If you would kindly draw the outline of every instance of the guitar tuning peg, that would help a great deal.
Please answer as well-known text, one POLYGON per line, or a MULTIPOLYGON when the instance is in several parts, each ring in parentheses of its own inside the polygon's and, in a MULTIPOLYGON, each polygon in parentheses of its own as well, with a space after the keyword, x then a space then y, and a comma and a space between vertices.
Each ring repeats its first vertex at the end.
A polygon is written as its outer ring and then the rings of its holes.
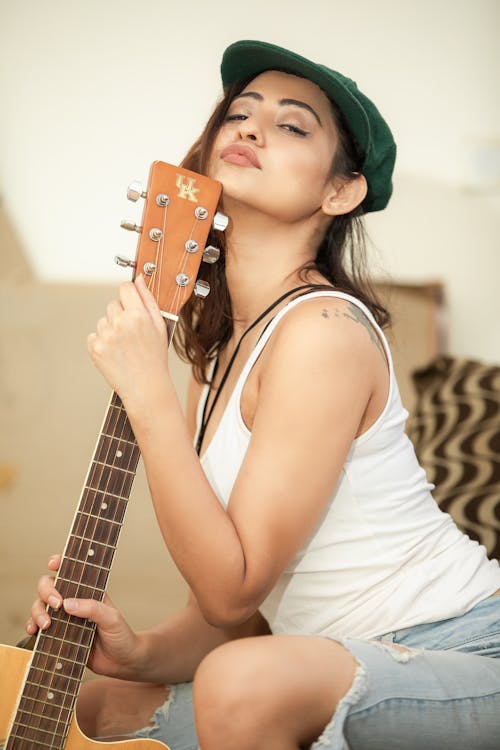
POLYGON ((203 251, 202 260, 207 263, 213 264, 219 259, 220 255, 220 250, 216 246, 208 245, 203 251))
POLYGON ((122 267, 128 267, 135 268, 136 266, 136 262, 118 255, 114 257, 114 262, 118 265, 122 267))
POLYGON ((221 212, 217 211, 214 216, 212 224, 214 229, 221 231, 225 231, 228 225, 229 219, 226 215, 221 212))
POLYGON ((210 287, 209 283, 203 280, 196 280, 195 284, 193 289, 195 296, 203 298, 207 297, 210 291, 210 287))
POLYGON ((135 231, 139 233, 142 231, 142 227, 136 224, 133 221, 125 219, 121 221, 120 226, 125 229, 129 231, 135 231))
POLYGON ((143 190, 142 183, 138 181, 134 181, 130 183, 127 189, 127 198, 131 201, 135 202, 141 198, 147 198, 147 192, 143 190))

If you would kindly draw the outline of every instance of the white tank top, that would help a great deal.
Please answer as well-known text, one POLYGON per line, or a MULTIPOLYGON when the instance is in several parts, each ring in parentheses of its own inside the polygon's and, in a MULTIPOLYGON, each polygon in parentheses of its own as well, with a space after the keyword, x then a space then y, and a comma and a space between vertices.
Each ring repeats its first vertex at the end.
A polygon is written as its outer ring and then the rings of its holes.
MULTIPOLYGON (((402 406, 387 340, 368 309, 357 299, 341 292, 321 291, 306 294, 290 302, 277 314, 260 339, 244 367, 214 435, 201 459, 206 476, 221 503, 226 507, 251 437, 241 415, 240 397, 248 375, 274 330, 288 311, 309 299, 326 296, 347 300, 362 310, 379 335, 386 351, 390 372, 389 394, 383 412, 372 426, 354 441, 321 522, 311 537, 287 567, 260 608, 274 634, 306 634, 368 638, 421 623, 437 621, 462 614, 500 587, 500 567, 497 561, 488 560, 485 549, 460 531, 449 515, 442 512, 431 495, 432 486, 428 483, 405 431, 407 412, 402 406)), ((198 411, 198 428, 208 385, 201 396, 198 411)))

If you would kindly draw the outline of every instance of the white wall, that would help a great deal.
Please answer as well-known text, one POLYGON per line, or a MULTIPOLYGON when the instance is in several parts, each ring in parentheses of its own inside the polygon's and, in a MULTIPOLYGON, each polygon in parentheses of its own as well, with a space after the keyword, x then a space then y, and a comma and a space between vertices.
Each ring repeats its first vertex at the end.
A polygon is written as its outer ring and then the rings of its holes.
POLYGON ((124 191, 131 178, 146 177, 149 163, 157 158, 176 163, 199 132, 219 93, 218 66, 224 46, 239 38, 258 38, 278 43, 326 63, 351 76, 372 97, 392 125, 399 147, 395 198, 387 211, 370 219, 369 226, 384 267, 398 280, 440 278, 446 282, 450 302, 451 348, 454 352, 500 361, 499 305, 495 280, 500 278, 500 195, 496 172, 488 175, 476 166, 485 148, 497 159, 500 140, 499 48, 500 3, 496 0, 352 0, 348 3, 323 0, 295 3, 285 0, 230 3, 225 0, 179 2, 171 0, 5 0, 0 8, 0 187, 5 204, 39 277, 46 280, 118 281, 125 276, 111 263, 115 253, 134 254, 135 240, 117 227, 122 216, 139 217, 139 209, 126 201, 124 191))

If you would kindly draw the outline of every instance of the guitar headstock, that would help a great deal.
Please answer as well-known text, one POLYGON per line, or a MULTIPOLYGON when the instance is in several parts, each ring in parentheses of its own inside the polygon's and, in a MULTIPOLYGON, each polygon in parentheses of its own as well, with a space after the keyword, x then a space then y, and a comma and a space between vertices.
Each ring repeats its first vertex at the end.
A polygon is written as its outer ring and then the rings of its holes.
POLYGON ((123 228, 137 231, 139 236, 135 261, 131 262, 118 256, 114 260, 120 265, 134 267, 134 276, 142 272, 165 318, 175 321, 182 307, 193 292, 201 296, 206 296, 209 290, 208 283, 196 280, 201 261, 215 262, 219 255, 218 248, 204 246, 213 224, 220 231, 226 228, 227 218, 216 211, 222 188, 220 183, 205 176, 161 161, 155 161, 151 167, 146 192, 138 182, 130 184, 127 195, 130 200, 145 199, 141 227, 129 221, 122 221, 123 228))

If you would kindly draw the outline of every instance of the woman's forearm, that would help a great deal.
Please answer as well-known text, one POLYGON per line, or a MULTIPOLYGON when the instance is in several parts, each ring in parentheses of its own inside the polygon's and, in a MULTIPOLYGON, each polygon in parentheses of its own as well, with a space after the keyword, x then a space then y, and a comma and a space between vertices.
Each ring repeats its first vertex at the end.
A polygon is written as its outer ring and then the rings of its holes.
POLYGON ((126 675, 118 675, 123 678, 157 683, 172 684, 192 681, 197 667, 206 655, 218 646, 234 639, 269 634, 270 630, 267 623, 259 612, 239 627, 224 629, 212 626, 207 623, 193 598, 190 604, 160 624, 147 631, 138 634, 140 645, 135 669, 126 675))
POLYGON ((189 605, 154 628, 139 633, 139 648, 134 671, 126 675, 120 675, 128 679, 168 684, 192 681, 196 670, 202 659, 212 650, 228 640, 223 630, 210 626, 202 617, 200 612, 189 605))

